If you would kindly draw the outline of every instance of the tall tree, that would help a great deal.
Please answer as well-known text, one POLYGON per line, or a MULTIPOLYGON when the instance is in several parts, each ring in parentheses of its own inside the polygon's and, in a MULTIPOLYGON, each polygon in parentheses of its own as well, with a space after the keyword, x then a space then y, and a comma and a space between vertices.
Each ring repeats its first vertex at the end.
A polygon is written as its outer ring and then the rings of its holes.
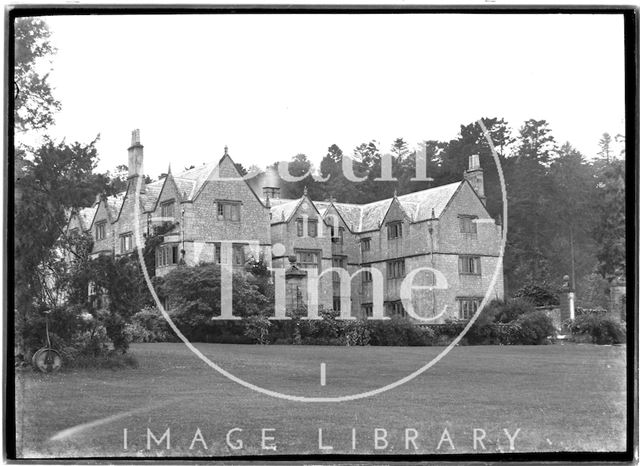
POLYGON ((552 275, 548 250, 549 241, 555 236, 554 223, 550 217, 555 202, 552 195, 554 186, 552 178, 548 174, 548 165, 552 157, 556 153, 555 142, 547 123, 543 120, 528 120, 520 129, 517 141, 518 149, 513 158, 507 159, 504 167, 506 172, 508 198, 509 226, 507 238, 508 246, 505 256, 505 272, 508 276, 508 288, 513 291, 527 284, 543 285, 557 278, 552 275))
MULTIPOLYGON (((31 158, 17 157, 15 177, 16 181, 15 192, 16 199, 14 212, 15 232, 14 250, 15 258, 15 301, 17 334, 19 338, 24 329, 29 316, 37 306, 47 306, 46 291, 48 280, 47 276, 52 264, 58 260, 58 248, 68 246, 64 241, 64 232, 69 212, 91 204, 103 187, 92 172, 95 166, 97 154, 94 141, 86 146, 78 143, 71 145, 46 140, 45 144, 36 151, 31 158)), ((73 248, 66 247, 67 254, 76 254, 73 248)))
POLYGON ((602 136, 598 143, 600 150, 597 154, 604 159, 605 159, 606 163, 609 163, 612 149, 611 147, 612 139, 609 133, 605 132, 602 136))
POLYGON ((393 143, 391 147, 391 151, 395 156, 398 162, 402 161, 410 154, 410 150, 407 142, 402 138, 396 138, 393 143))
POLYGON ((626 275, 626 254, 625 205, 625 173, 624 160, 614 160, 598 173, 597 194, 597 200, 593 232, 598 248, 597 256, 599 263, 598 269, 603 277, 609 280, 626 275))
POLYGON ((554 160, 549 168, 549 174, 553 181, 553 188, 549 222, 554 225, 555 234, 549 245, 549 255, 551 264, 552 276, 559 277, 566 274, 570 275, 574 289, 581 285, 583 278, 593 270, 595 265, 594 242, 590 232, 592 225, 592 214, 596 200, 596 184, 592 165, 588 164, 581 153, 566 142, 558 152, 558 157, 554 160))
POLYGON ((60 107, 60 103, 52 95, 51 87, 48 80, 49 73, 41 74, 42 63, 46 58, 52 55, 55 51, 50 42, 50 32, 47 23, 39 18, 16 18, 15 25, 15 67, 14 72, 15 94, 15 110, 14 114, 15 128, 18 132, 48 128, 53 122, 53 115, 60 107))

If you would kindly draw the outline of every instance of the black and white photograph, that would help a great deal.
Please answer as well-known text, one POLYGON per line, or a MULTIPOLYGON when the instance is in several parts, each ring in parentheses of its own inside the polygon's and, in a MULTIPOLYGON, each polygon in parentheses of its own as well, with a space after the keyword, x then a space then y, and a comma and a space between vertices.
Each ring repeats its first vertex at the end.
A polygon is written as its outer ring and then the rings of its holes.
POLYGON ((171 6, 84 5, 32 6, 24 4, 5 8, 5 315, 5 461, 237 461, 366 462, 417 461, 637 461, 637 204, 637 9, 630 7, 567 7, 563 9, 479 7, 267 5, 171 6))

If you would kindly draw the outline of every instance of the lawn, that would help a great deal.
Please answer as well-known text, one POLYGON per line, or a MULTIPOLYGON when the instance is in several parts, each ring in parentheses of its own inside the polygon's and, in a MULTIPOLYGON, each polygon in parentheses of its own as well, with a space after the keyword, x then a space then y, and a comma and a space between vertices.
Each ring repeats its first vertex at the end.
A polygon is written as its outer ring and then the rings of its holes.
MULTIPOLYGON (((623 450, 625 445, 626 394, 625 375, 625 347, 582 345, 456 347, 436 365, 412 381, 390 391, 366 399, 336 403, 305 403, 282 400, 260 394, 234 383, 205 365, 181 343, 136 344, 130 349, 140 363, 137 369, 67 371, 52 375, 38 374, 28 371, 19 374, 16 382, 18 454, 25 457, 72 456, 243 455, 253 454, 340 453, 458 453, 474 451, 474 428, 476 435, 475 451, 496 452, 510 450, 509 434, 516 451, 582 451, 623 450), (147 428, 158 438, 170 428, 170 451, 164 441, 147 451, 147 428), (322 429, 322 447, 333 446, 333 450, 319 449, 318 430, 322 429), (239 449, 232 449, 226 442, 227 433, 233 428, 229 443, 239 449), (266 447, 276 444, 277 451, 262 448, 264 434, 266 447), (124 444, 124 428, 127 432, 127 449, 124 444)), ((302 396, 335 396, 353 394, 383 386, 409 374, 437 355, 441 347, 357 347, 269 346, 198 344, 198 349, 233 374, 264 388, 302 396), (326 386, 320 383, 320 363, 326 364, 326 386)))

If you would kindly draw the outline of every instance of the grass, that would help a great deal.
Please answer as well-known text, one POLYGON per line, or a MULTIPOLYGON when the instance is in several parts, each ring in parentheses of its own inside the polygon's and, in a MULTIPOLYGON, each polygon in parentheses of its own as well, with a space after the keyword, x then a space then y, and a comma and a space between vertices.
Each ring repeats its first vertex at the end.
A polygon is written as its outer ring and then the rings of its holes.
POLYGON ((106 355, 94 356, 76 355, 72 361, 67 361, 62 370, 67 372, 80 369, 93 370, 135 368, 138 366, 138 362, 134 355, 130 353, 123 354, 117 353, 111 353, 106 355))
MULTIPOLYGON (((131 351, 139 363, 137 368, 114 370, 73 370, 51 375, 21 372, 16 380, 18 453, 24 457, 77 456, 238 455, 273 453, 261 449, 261 429, 276 429, 265 434, 275 438, 278 454, 318 453, 318 428, 323 429, 323 443, 334 447, 334 453, 414 453, 412 444, 405 450, 405 428, 418 431, 416 443, 419 453, 474 452, 473 429, 484 429, 486 452, 509 451, 509 443, 503 429, 511 434, 520 429, 514 445, 517 451, 593 451, 624 450, 626 417, 625 347, 582 345, 456 347, 434 367, 407 384, 371 398, 341 403, 303 403, 286 401, 259 394, 230 381, 204 364, 183 345, 176 343, 133 344, 131 351), (155 446, 146 450, 147 427, 158 437, 170 427, 171 451, 155 446), (375 450, 374 429, 386 429, 388 445, 385 450, 375 450), (242 450, 230 450, 225 441, 228 430, 242 428, 231 437, 244 441, 242 450), (436 449, 446 427, 455 449, 446 442, 436 449), (193 449, 189 448, 199 427, 206 444, 196 442, 193 449), (128 449, 123 449, 123 429, 127 429, 128 449), (354 427, 357 441, 354 451, 351 438, 354 427), (64 430, 83 424, 88 424, 73 431, 64 430)), ((434 357, 443 348, 429 347, 355 347, 273 346, 198 344, 199 349, 229 372, 264 388, 305 396, 339 396, 374 389, 404 377, 434 357), (320 386, 320 363, 326 363, 326 386, 320 386)))

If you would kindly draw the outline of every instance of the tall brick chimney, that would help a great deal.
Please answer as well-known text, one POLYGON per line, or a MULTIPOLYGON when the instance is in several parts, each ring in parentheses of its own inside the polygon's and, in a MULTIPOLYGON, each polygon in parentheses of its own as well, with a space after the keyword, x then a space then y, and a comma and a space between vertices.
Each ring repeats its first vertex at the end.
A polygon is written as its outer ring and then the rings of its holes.
POLYGON ((483 170, 480 166, 479 154, 474 154, 469 157, 469 169, 464 171, 464 178, 469 181, 469 182, 481 200, 486 207, 486 198, 484 188, 483 170))
MULTIPOLYGON (((140 142, 140 129, 136 129, 132 131, 132 140, 131 145, 128 149, 128 174, 129 186, 133 185, 135 187, 138 182, 138 177, 143 175, 143 146, 140 142)), ((144 193, 146 189, 144 179, 141 181, 141 192, 144 193)))

